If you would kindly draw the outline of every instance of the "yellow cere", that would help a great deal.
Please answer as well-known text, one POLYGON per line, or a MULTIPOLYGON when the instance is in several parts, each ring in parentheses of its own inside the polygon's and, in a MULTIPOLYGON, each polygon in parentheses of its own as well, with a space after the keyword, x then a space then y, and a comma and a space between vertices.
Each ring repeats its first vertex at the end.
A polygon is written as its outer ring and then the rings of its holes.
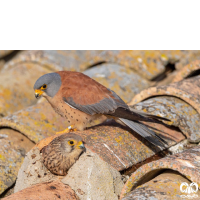
POLYGON ((79 143, 78 141, 77 147, 80 148, 80 146, 83 146, 83 142, 81 140, 79 143))
POLYGON ((39 94, 39 96, 43 94, 44 92, 41 90, 36 89, 35 92, 35 94, 39 94))

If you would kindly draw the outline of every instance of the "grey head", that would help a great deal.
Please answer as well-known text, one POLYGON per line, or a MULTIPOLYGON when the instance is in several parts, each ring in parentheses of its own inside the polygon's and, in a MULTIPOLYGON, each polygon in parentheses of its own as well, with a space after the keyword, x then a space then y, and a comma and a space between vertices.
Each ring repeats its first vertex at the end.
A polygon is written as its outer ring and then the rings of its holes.
POLYGON ((35 94, 36 98, 38 98, 45 92, 48 96, 53 97, 54 97, 60 88, 61 84, 62 84, 60 75, 57 73, 50 73, 42 76, 35 82, 34 86, 35 94))

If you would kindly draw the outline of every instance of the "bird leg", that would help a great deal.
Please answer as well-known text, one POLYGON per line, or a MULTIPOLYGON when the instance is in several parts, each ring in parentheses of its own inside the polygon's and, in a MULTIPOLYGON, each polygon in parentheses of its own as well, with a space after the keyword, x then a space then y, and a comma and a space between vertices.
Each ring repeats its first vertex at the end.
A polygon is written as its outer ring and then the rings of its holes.
POLYGON ((56 132, 56 134, 60 134, 69 133, 70 132, 77 131, 77 129, 73 129, 74 125, 72 125, 70 126, 64 130, 59 132, 56 132))

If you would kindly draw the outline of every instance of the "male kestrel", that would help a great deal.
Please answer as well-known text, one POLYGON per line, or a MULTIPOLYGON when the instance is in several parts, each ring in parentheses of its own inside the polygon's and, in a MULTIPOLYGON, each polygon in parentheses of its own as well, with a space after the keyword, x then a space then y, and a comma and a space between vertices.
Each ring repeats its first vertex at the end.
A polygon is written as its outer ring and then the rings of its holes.
POLYGON ((157 146, 164 147, 166 142, 161 138, 154 132, 146 127, 141 121, 160 123, 162 123, 156 119, 167 120, 167 119, 137 111, 138 110, 130 110, 127 104, 113 91, 107 88, 91 78, 87 76, 82 73, 69 71, 58 71, 58 72, 46 74, 40 77, 36 82, 34 86, 35 93, 35 97, 38 98, 42 96, 46 98, 56 112, 66 119, 71 126, 70 126, 61 133, 69 132, 70 129, 84 130, 86 128, 87 124, 96 119, 102 115, 113 118, 118 122, 129 127, 143 137, 153 144, 157 146))

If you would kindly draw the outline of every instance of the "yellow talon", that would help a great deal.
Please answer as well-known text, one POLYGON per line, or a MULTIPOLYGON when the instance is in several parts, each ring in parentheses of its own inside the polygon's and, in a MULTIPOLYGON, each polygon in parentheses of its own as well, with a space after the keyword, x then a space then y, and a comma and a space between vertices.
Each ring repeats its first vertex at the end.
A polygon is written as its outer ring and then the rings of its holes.
POLYGON ((56 132, 56 134, 60 134, 69 133, 70 132, 77 131, 77 129, 73 129, 74 125, 72 125, 70 126, 64 130, 59 132, 56 132))
POLYGON ((70 132, 70 128, 69 130, 68 128, 64 130, 59 132, 56 132, 56 134, 60 134, 69 133, 70 132))

